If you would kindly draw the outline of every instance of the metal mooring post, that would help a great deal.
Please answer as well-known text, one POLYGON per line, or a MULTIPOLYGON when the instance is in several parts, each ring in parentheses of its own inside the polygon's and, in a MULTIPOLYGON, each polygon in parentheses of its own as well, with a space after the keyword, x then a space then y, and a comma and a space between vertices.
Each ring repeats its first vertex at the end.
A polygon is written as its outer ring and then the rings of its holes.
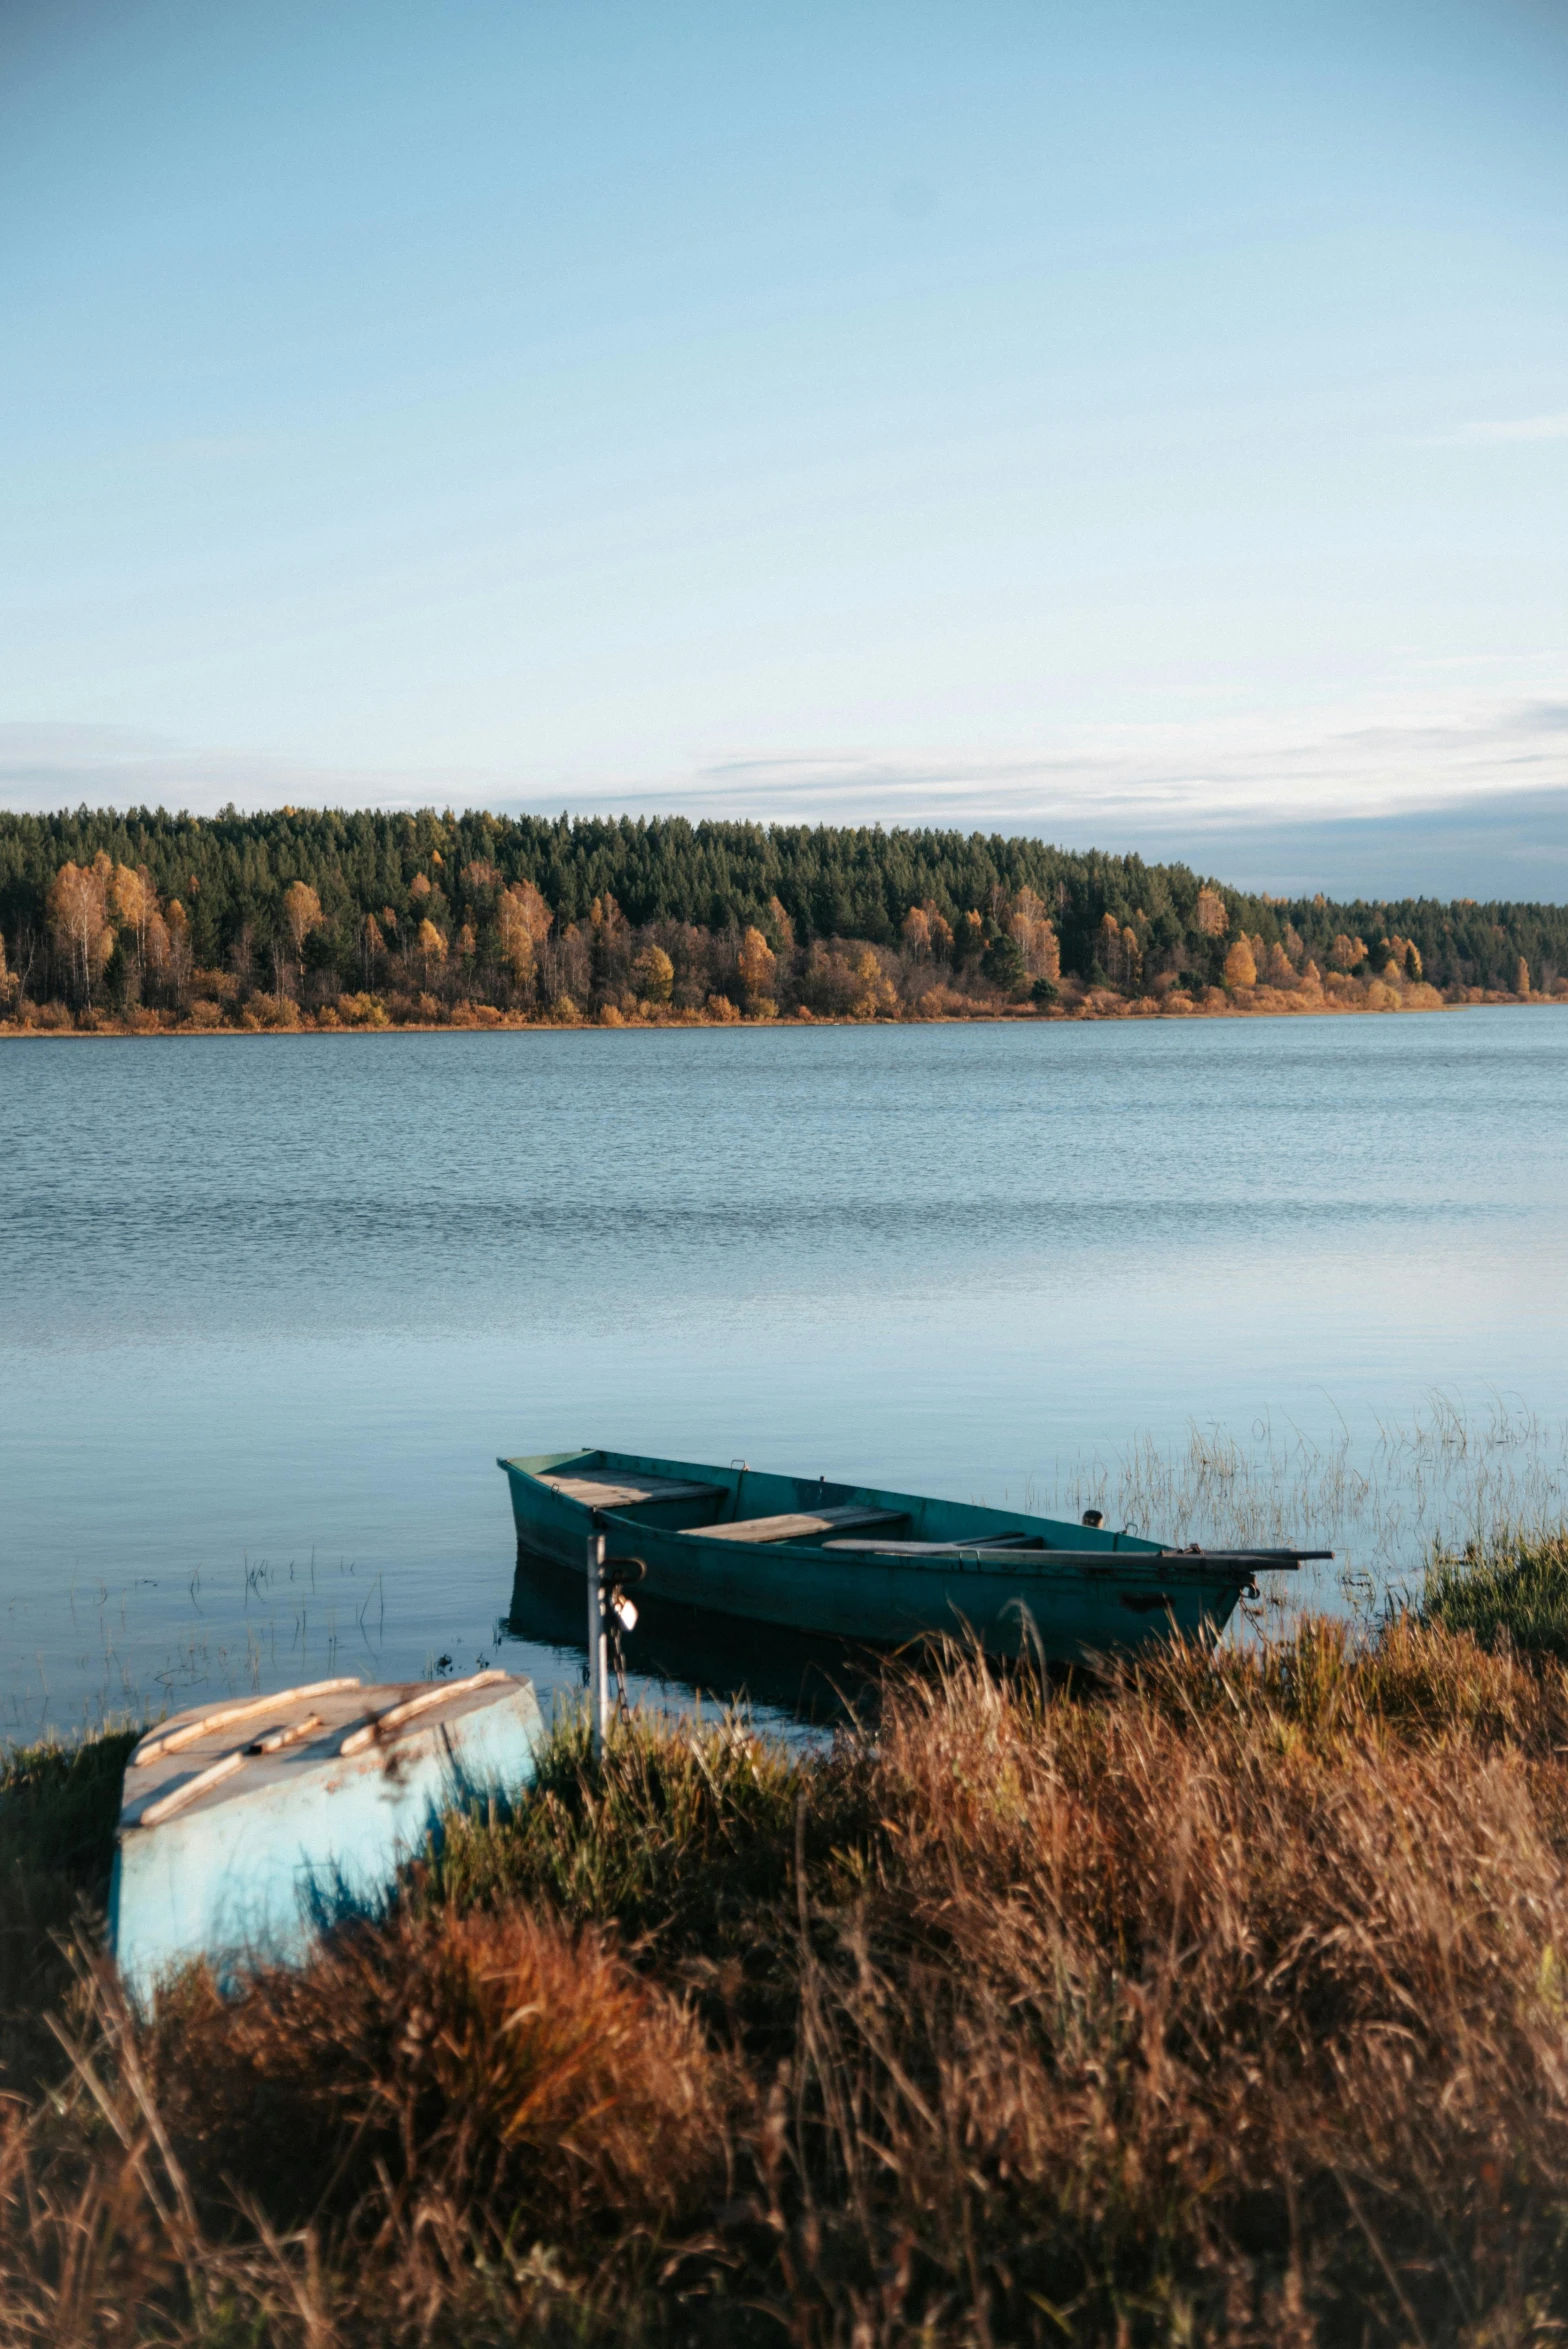
POLYGON ((605 1539, 601 1519, 596 1512, 587 1542, 586 1569, 587 1588, 590 1722, 592 1754, 596 1762, 602 1758, 608 1719, 608 1644, 604 1579, 605 1539))

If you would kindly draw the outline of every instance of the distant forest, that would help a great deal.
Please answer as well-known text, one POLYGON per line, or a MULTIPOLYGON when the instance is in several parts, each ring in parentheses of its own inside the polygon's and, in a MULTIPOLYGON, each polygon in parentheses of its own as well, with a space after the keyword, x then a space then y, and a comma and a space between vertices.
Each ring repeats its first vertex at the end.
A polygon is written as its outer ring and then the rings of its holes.
POLYGON ((804 1017, 893 1018, 1077 1012, 1404 1008, 1457 1000, 1568 993, 1568 908, 1544 904, 1279 898, 1238 891, 1183 867, 982 834, 718 822, 295 810, 212 817, 85 810, 46 816, 0 814, 0 1015, 10 1027, 270 1027, 804 1017))

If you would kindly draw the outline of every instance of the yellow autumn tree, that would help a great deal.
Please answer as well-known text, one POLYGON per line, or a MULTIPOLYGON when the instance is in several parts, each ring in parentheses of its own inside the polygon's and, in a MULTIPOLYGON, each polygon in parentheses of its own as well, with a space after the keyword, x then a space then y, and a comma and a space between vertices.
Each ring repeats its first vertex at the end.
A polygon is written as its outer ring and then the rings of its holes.
POLYGON ((93 987, 101 977, 115 946, 115 934, 108 920, 107 887, 112 871, 108 859, 100 853, 91 866, 81 866, 69 861, 58 870, 47 892, 46 909, 52 941, 70 971, 70 984, 90 1006, 93 987))
POLYGON ((750 925, 745 931, 737 961, 744 999, 748 1009, 756 1011, 766 1004, 770 1012, 777 1010, 774 995, 776 958, 760 930, 750 925))
POLYGON ((1231 947, 1226 957, 1224 968, 1224 984, 1231 989, 1250 989, 1257 984, 1257 969, 1250 941, 1240 937, 1231 947))
POLYGON ((282 907, 285 934, 295 960, 302 958, 307 939, 322 923, 324 918, 319 895, 313 887, 297 880, 284 891, 282 907))
POLYGON ((650 945, 634 959, 631 972, 633 984, 641 997, 657 1005, 666 1005, 671 1001, 674 979, 674 965, 669 955, 661 947, 650 945))
POLYGON ((145 867, 134 869, 122 864, 116 866, 109 880, 106 895, 108 914, 128 947, 139 977, 147 965, 149 928, 158 913, 157 892, 145 867))
POLYGON ((416 937, 416 949, 428 968, 444 963, 447 952, 447 941, 433 922, 426 918, 421 921, 416 937))
POLYGON ((911 906, 904 917, 901 932, 906 951, 921 959, 929 958, 931 950, 931 932, 930 917, 923 906, 911 906))
POLYGON ((167 961, 158 974, 176 987, 183 987, 190 977, 193 955, 189 919, 181 899, 171 898, 165 908, 164 921, 168 939, 167 961))
POLYGON ((1419 982, 1423 975, 1422 959, 1418 948, 1413 941, 1395 932, 1380 946, 1383 958, 1381 975, 1385 981, 1400 983, 1408 981, 1419 982))
POLYGON ((897 995, 874 950, 868 946, 861 948, 854 965, 856 993, 850 1008, 850 1016, 855 1019, 893 1018, 897 1009, 897 995))
POLYGON ((1006 927, 1024 953, 1026 970, 1032 980, 1046 979, 1054 982, 1060 978, 1060 947, 1054 925, 1038 895, 1026 886, 1016 892, 1006 927))
POLYGON ((554 917, 547 902, 537 887, 531 881, 525 880, 513 885, 509 893, 521 907, 536 946, 541 945, 549 933, 554 917))
POLYGON ((1521 956, 1518 960, 1516 969, 1514 991, 1520 998, 1528 998, 1531 992, 1529 971, 1526 959, 1521 956))
POLYGON ((499 908, 498 933, 501 956, 515 985, 526 986, 535 975, 536 956, 533 938, 528 926, 509 897, 502 897, 499 908))
POLYGON ((1365 944, 1360 938, 1341 933, 1333 940, 1326 958, 1331 968, 1346 973, 1355 970, 1366 959, 1367 951, 1365 944))
POLYGON ((775 893, 770 898, 767 910, 766 925, 766 934, 776 953, 787 952, 794 947, 795 935, 792 920, 778 897, 775 893))
POLYGON ((538 951, 549 932, 553 918, 543 896, 530 881, 511 884, 497 902, 497 921, 501 954, 515 983, 525 986, 534 974, 538 951))
POLYGON ((1229 916, 1223 900, 1214 889, 1204 884, 1198 892, 1196 907, 1196 920, 1199 931, 1205 936, 1222 937, 1229 927, 1229 916))
POLYGON ((1102 969, 1113 986, 1135 988, 1141 981, 1141 952, 1136 932, 1129 925, 1123 926, 1109 910, 1102 918, 1097 938, 1096 953, 1102 969))
POLYGON ((143 936, 143 971, 162 983, 170 974, 172 955, 172 938, 169 924, 162 914, 154 910, 146 923, 143 936))

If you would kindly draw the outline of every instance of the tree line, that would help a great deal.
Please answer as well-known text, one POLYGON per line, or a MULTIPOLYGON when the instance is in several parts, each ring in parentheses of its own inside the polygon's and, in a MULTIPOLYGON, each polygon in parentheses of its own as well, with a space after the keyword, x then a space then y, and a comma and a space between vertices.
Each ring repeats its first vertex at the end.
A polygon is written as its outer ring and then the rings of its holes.
POLYGON ((296 810, 201 816, 86 810, 0 819, 0 1011, 21 1024, 369 1025, 453 1019, 951 1015, 1034 1005, 1206 1008, 1273 995, 1358 1006, 1469 995, 1568 992, 1568 908, 1546 904, 1284 898, 1235 890, 1179 864, 1061 849, 1036 839, 939 831, 642 819, 296 810))

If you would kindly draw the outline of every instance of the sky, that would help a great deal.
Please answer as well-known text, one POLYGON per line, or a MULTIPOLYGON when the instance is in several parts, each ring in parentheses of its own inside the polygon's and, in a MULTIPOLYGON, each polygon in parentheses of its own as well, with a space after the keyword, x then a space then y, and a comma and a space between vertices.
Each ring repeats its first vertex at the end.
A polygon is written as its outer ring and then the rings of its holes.
POLYGON ((1294 5, 755 0, 744 6, 265 0, 9 0, 0 21, 0 806, 429 804, 960 825, 1170 856, 1260 888, 1568 898, 1568 7, 1516 0, 1294 5))

